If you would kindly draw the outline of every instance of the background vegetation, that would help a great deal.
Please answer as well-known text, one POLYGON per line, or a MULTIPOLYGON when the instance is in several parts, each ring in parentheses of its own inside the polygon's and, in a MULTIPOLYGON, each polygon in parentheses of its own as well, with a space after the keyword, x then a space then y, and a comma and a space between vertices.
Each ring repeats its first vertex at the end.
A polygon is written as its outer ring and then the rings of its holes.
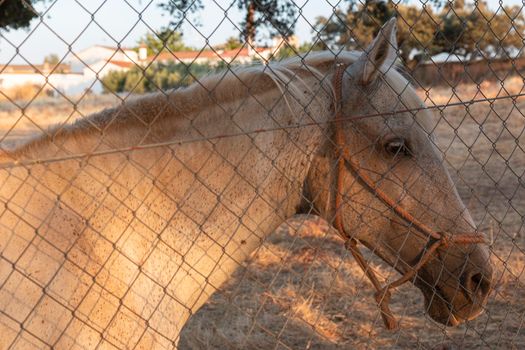
POLYGON ((329 18, 318 17, 315 29, 318 34, 318 43, 325 48, 330 49, 346 48, 351 49, 363 49, 365 44, 371 41, 383 23, 395 15, 398 19, 398 41, 402 58, 407 64, 412 60, 426 59, 432 55, 443 52, 462 56, 466 59, 473 59, 479 56, 490 58, 498 57, 505 58, 511 53, 522 48, 525 29, 525 19, 519 6, 503 6, 497 11, 491 10, 484 1, 468 2, 462 0, 447 2, 444 6, 408 5, 392 1, 378 1, 350 2, 346 11, 338 10, 329 18))
MULTIPOLYGON (((337 51, 343 49, 362 49, 375 36, 382 25, 392 17, 398 17, 398 31, 399 55, 405 65, 411 67, 422 61, 429 61, 434 54, 443 53, 459 57, 462 61, 499 58, 504 59, 513 58, 521 54, 525 31, 525 19, 518 6, 501 6, 496 10, 488 7, 486 2, 461 0, 449 1, 436 0, 412 5, 406 1, 378 0, 343 0, 330 17, 318 17, 312 27, 312 40, 297 47, 284 45, 272 58, 277 60, 315 50, 326 49, 337 51)), ((236 0, 235 4, 244 14, 243 19, 238 23, 239 35, 230 37, 226 43, 214 49, 241 49, 255 44, 261 37, 262 33, 289 38, 294 32, 300 9, 293 0, 236 0)), ((185 64, 174 62, 168 63, 152 63, 145 67, 137 67, 126 72, 111 72, 102 79, 106 92, 130 92, 139 93, 185 86, 208 72, 225 67, 225 62, 218 65, 198 64, 185 64)), ((170 26, 146 34, 136 45, 146 45, 149 57, 165 52, 171 53, 183 50, 193 50, 184 43, 181 28, 182 21, 205 10, 203 0, 164 0, 159 5, 172 18, 170 26)), ((27 25, 37 14, 31 4, 47 0, 0 1, 0 29, 19 28, 27 25)))
POLYGON ((142 93, 158 91, 159 89, 166 90, 186 86, 206 75, 217 70, 225 69, 226 64, 211 65, 207 64, 198 64, 194 63, 190 65, 172 62, 166 63, 154 62, 145 68, 137 66, 126 72, 113 71, 104 76, 101 80, 105 92, 114 92, 119 93, 123 92, 142 93))

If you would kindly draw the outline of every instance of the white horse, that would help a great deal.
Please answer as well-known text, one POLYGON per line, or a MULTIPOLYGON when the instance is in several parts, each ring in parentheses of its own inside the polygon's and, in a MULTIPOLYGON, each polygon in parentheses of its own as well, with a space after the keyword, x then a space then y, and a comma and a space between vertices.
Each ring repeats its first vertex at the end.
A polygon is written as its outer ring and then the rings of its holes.
MULTIPOLYGON (((342 109, 349 119, 342 122, 348 150, 377 185, 407 211, 434 230, 454 233, 474 231, 474 224, 457 193, 426 130, 430 117, 410 85, 393 66, 396 58, 395 21, 389 21, 365 52, 313 53, 306 58, 229 71, 205 79, 185 89, 148 95, 93 115, 68 126, 57 128, 1 156, 0 192, 0 348, 37 349, 52 347, 59 349, 165 349, 177 347, 180 330, 187 321, 280 223, 307 207, 331 222, 335 215, 334 192, 336 153, 333 142, 334 90, 331 81, 336 61, 348 64, 342 80, 342 109)), ((483 310, 489 291, 492 272, 485 244, 439 248, 439 257, 425 265, 413 282, 424 292, 428 314, 438 322, 453 325, 475 317, 483 310)), ((402 273, 409 270, 427 246, 429 237, 421 236, 364 186, 349 168, 343 173, 341 213, 345 229, 402 273)))

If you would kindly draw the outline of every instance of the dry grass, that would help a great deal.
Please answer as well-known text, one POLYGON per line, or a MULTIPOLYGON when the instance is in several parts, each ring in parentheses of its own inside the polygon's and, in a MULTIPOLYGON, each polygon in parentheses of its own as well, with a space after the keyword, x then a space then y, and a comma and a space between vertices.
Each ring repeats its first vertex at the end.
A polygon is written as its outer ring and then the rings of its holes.
POLYGON ((421 89, 418 91, 421 97, 426 100, 427 106, 444 105, 460 102, 466 102, 474 100, 480 100, 488 98, 492 98, 516 95, 522 93, 524 89, 524 82, 523 78, 516 76, 510 76, 500 82, 495 82, 485 81, 478 85, 470 84, 464 84, 454 87, 441 86, 433 87, 427 90, 421 89))
MULTIPOLYGON (((272 234, 250 260, 186 325, 181 340, 181 349, 327 349, 351 348, 392 349, 421 348, 427 349, 525 348, 525 332, 522 327, 525 311, 525 295, 523 270, 525 266, 524 218, 525 214, 525 129, 525 100, 504 99, 493 103, 481 102, 466 107, 461 105, 434 110, 435 128, 440 149, 444 152, 459 191, 481 229, 493 232, 492 259, 497 268, 495 287, 485 313, 477 319, 457 328, 447 328, 432 321, 424 313, 422 296, 415 287, 404 285, 394 294, 391 307, 401 322, 401 328, 393 332, 385 331, 372 296, 373 291, 357 265, 344 249, 339 238, 329 228, 326 222, 312 217, 298 216, 272 234)), ((93 96, 74 105, 67 101, 37 101, 24 109, 8 104, 0 107, 0 130, 9 130, 1 140, 8 146, 37 131, 46 129, 49 124, 64 123, 116 103, 116 98, 93 96)), ((436 88, 430 91, 427 103, 442 105, 475 99, 520 93, 523 85, 520 79, 507 79, 504 87, 492 84, 482 84, 480 92, 476 86, 459 86, 453 94, 450 89, 436 88)), ((377 271, 385 278, 395 278, 395 272, 367 253, 377 271)))
POLYGON ((27 101, 44 98, 52 92, 49 89, 36 84, 26 83, 27 84, 18 85, 11 88, 6 89, 2 89, 0 96, 0 101, 6 102, 13 101, 27 101))
MULTIPOLYGON (((432 321, 424 314, 422 297, 415 287, 405 285, 394 294, 392 308, 401 322, 401 328, 393 333, 385 330, 373 300, 373 290, 354 261, 348 255, 335 233, 324 230, 322 234, 311 233, 311 228, 325 223, 303 217, 298 217, 289 223, 300 228, 294 231, 282 226, 253 257, 248 266, 237 273, 234 279, 211 299, 209 303, 190 320, 183 333, 181 343, 183 349, 225 348, 240 349, 316 349, 363 348, 386 349, 426 348, 430 349, 523 348, 525 341, 521 327, 525 307, 521 302, 525 296, 522 278, 514 275, 495 259, 498 267, 497 287, 485 314, 476 320, 457 328, 447 328, 432 321)), ((393 276, 392 271, 376 261, 374 267, 383 276, 393 276)), ((524 266, 523 259, 510 259, 508 263, 516 268, 524 266)), ((507 242, 502 244, 507 254, 511 248, 507 242)))
POLYGON ((0 146, 9 148, 31 136, 40 133, 44 133, 53 125, 66 124, 93 113, 114 105, 121 101, 113 95, 89 95, 68 100, 63 97, 49 98, 41 98, 31 101, 31 99, 11 102, 0 99, 0 146))

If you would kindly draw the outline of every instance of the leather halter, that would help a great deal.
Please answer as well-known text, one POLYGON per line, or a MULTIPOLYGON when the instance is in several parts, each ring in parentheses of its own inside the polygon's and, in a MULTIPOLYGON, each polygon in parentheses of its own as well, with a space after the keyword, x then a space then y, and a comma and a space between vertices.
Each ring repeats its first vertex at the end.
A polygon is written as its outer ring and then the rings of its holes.
POLYGON ((435 252, 441 247, 446 247, 452 244, 466 245, 486 242, 484 236, 478 232, 451 234, 447 232, 437 232, 414 217, 396 201, 379 188, 373 180, 361 169, 359 164, 355 161, 347 148, 343 131, 342 98, 342 87, 343 77, 348 64, 337 63, 333 78, 335 118, 334 122, 335 130, 335 141, 337 149, 337 160, 334 225, 340 235, 345 241, 345 247, 349 250, 376 290, 375 295, 386 329, 397 329, 397 322, 389 307, 389 303, 391 295, 390 290, 398 287, 414 278, 419 270, 433 257, 435 252), (343 174, 346 162, 367 190, 380 200, 396 214, 430 239, 421 254, 419 261, 398 279, 382 287, 372 268, 365 259, 357 246, 357 241, 352 235, 345 231, 341 212, 343 197, 343 174))

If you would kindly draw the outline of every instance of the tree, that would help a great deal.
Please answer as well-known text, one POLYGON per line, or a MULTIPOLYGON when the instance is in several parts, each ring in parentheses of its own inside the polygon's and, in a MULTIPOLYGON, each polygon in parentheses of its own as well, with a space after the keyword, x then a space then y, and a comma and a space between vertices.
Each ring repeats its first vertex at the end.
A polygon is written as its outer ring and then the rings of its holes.
POLYGON ((113 93, 130 92, 136 94, 166 90, 188 85, 192 83, 197 79, 217 70, 221 70, 225 68, 225 64, 223 63, 217 65, 201 64, 196 63, 189 65, 174 62, 164 63, 160 63, 154 62, 146 68, 138 67, 134 67, 128 71, 124 72, 120 71, 110 71, 101 79, 105 93, 113 93))
POLYGON ((327 48, 343 47, 351 49, 363 49, 365 45, 373 39, 383 24, 390 18, 396 14, 391 1, 381 1, 367 0, 363 2, 351 1, 346 12, 342 10, 338 9, 331 18, 318 17, 315 28, 319 34, 320 38, 325 44, 327 48))
POLYGON ((110 71, 109 73, 103 76, 101 80, 103 88, 105 93, 118 93, 124 91, 124 87, 126 82, 127 72, 115 71, 110 71))
POLYGON ((361 3, 351 2, 346 13, 339 9, 330 20, 319 16, 316 25, 316 29, 319 33, 320 39, 329 48, 344 47, 350 49, 363 50, 367 44, 374 38, 383 24, 392 17, 397 15, 398 21, 397 39, 401 57, 406 61, 410 60, 413 49, 420 51, 433 49, 433 39, 436 28, 434 15, 431 7, 426 8, 397 4, 391 1, 372 1, 368 0, 361 3))
POLYGON ((470 58, 480 55, 492 57, 505 57, 511 49, 521 49, 523 45, 523 36, 525 32, 525 19, 519 7, 503 7, 495 12, 489 9, 486 3, 480 2, 465 5, 462 0, 451 5, 444 6, 440 16, 442 23, 436 36, 436 43, 445 52, 466 56, 470 54, 470 58))
MULTIPOLYGON (((239 25, 243 28, 240 34, 241 38, 250 44, 255 42, 257 31, 264 28, 272 35, 278 34, 284 37, 287 37, 293 34, 295 27, 295 21, 296 7, 293 0, 237 0, 237 7, 246 13, 244 19, 239 25)), ((190 13, 194 13, 203 8, 202 0, 169 0, 158 5, 170 13, 174 19, 171 24, 177 28, 181 25, 183 19, 190 13)))
POLYGON ((59 65, 60 60, 59 56, 56 54, 49 54, 44 58, 44 62, 45 64, 49 64, 51 66, 56 66, 58 63, 59 65))
POLYGON ((488 45, 494 48, 494 55, 497 57, 506 57, 509 53, 510 49, 513 48, 520 51, 523 47, 525 28, 525 17, 520 6, 509 6, 503 7, 503 11, 498 11, 491 22, 488 21, 488 17, 484 14, 480 15, 486 20, 484 24, 484 28, 488 29, 486 41, 488 45))
POLYGON ((182 38, 182 34, 180 32, 171 30, 167 28, 162 28, 159 32, 153 33, 148 33, 143 37, 139 41, 140 44, 146 45, 148 51, 148 55, 152 55, 157 54, 165 49, 167 49, 173 52, 187 50, 191 49, 185 45, 182 38))
POLYGON ((13 0, 9 1, 0 1, 0 29, 7 29, 5 30, 22 28, 28 26, 33 18, 38 17, 38 12, 33 8, 33 4, 34 4, 40 1, 46 1, 44 0, 13 0))
POLYGON ((382 1, 366 0, 358 5, 352 1, 347 16, 347 24, 350 28, 348 40, 355 41, 354 45, 362 48, 368 43, 372 41, 384 23, 385 23, 396 14, 391 1, 382 1))
POLYGON ((406 62, 427 55, 445 52, 472 58, 478 55, 494 57, 505 57, 511 49, 521 49, 525 30, 525 19, 518 7, 504 7, 494 13, 482 0, 468 5, 462 0, 440 4, 439 0, 435 2, 436 6, 423 6, 403 5, 391 0, 372 1, 368 0, 363 2, 351 1, 347 11, 338 10, 329 20, 321 17, 317 19, 316 30, 327 48, 345 47, 352 49, 363 49, 365 44, 371 41, 383 24, 391 17, 398 16, 398 29, 397 36, 401 58, 406 62))
POLYGON ((348 29, 347 25, 346 14, 340 9, 336 9, 331 17, 327 18, 320 16, 316 18, 316 23, 314 27, 319 42, 323 49, 330 49, 343 46, 344 47, 350 47, 350 43, 348 41, 347 33, 348 29))
POLYGON ((279 35, 285 38, 293 34, 295 27, 295 5, 293 1, 287 0, 238 0, 237 3, 239 9, 246 12, 245 18, 241 25, 243 30, 240 36, 250 44, 255 42, 256 35, 256 31, 261 28, 265 28, 269 31, 270 35, 279 35))
POLYGON ((223 45, 223 49, 228 50, 233 50, 241 48, 243 45, 241 41, 237 38, 232 36, 227 39, 225 44, 223 45))
POLYGON ((277 60, 281 60, 287 58, 295 56, 306 56, 309 52, 314 51, 321 50, 324 48, 318 45, 318 42, 312 43, 308 43, 304 43, 298 47, 293 47, 289 45, 283 45, 276 54, 275 57, 277 60))
POLYGON ((441 25, 438 32, 436 34, 436 43, 442 52, 447 52, 453 54, 465 55, 468 51, 472 50, 472 45, 476 44, 467 42, 467 34, 466 36, 468 18, 469 14, 468 9, 465 8, 465 4, 463 0, 460 0, 453 3, 446 3, 440 14, 441 25))
POLYGON ((60 59, 58 55, 56 54, 48 54, 44 59, 44 65, 47 65, 47 68, 52 69, 54 73, 65 73, 66 71, 66 66, 62 65, 61 67, 60 63, 60 59))
POLYGON ((414 59, 419 60, 426 53, 433 53, 441 51, 435 44, 435 38, 436 32, 439 28, 439 24, 437 24, 437 16, 433 11, 431 7, 424 8, 413 6, 406 6, 400 5, 397 7, 398 25, 398 29, 397 36, 400 53, 401 58, 407 63, 414 59))

